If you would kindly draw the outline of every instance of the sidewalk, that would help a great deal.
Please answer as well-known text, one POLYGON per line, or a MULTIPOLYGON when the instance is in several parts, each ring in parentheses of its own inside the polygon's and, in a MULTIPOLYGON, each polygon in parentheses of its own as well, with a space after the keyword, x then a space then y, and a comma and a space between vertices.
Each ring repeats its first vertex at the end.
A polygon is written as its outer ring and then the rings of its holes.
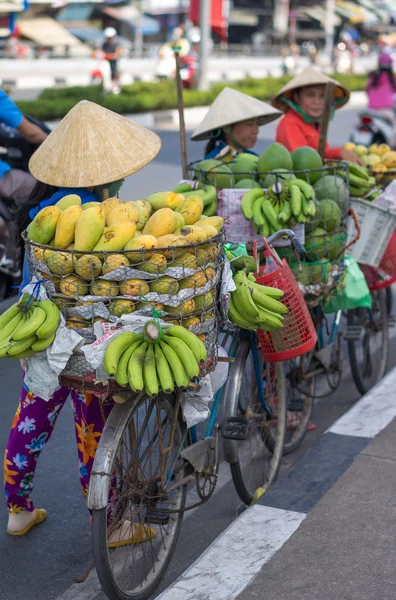
POLYGON ((157 597, 161 600, 339 600, 393 600, 396 596, 395 546, 396 532, 396 393, 396 369, 393 369, 377 386, 331 427, 328 431, 263 498, 234 522, 170 588, 157 597))

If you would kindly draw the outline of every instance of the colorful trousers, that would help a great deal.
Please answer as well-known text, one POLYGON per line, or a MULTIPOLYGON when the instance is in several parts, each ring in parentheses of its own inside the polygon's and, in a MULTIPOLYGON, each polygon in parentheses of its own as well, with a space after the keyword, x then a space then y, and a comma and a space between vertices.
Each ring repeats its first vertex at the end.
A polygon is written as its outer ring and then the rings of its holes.
POLYGON ((78 453, 80 478, 83 494, 87 495, 90 476, 96 451, 103 429, 106 420, 113 406, 112 400, 105 403, 89 392, 81 392, 64 386, 58 389, 48 402, 33 394, 23 384, 19 405, 13 421, 9 439, 5 450, 4 467, 5 491, 9 513, 17 514, 23 510, 34 511, 34 506, 30 497, 34 486, 34 477, 38 459, 44 447, 50 438, 61 410, 70 394, 73 408, 78 453))

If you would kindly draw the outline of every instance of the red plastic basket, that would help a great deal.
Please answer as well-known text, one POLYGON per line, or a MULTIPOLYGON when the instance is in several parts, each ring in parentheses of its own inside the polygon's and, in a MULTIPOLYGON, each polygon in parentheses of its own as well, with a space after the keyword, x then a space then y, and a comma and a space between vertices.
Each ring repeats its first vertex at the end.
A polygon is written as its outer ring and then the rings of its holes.
POLYGON ((384 254, 377 269, 366 265, 359 265, 365 276, 368 286, 370 290, 378 290, 386 288, 396 282, 396 232, 393 232, 384 254))
POLYGON ((315 346, 317 339, 316 330, 302 293, 293 274, 285 260, 280 260, 276 253, 270 250, 274 258, 279 263, 279 268, 271 274, 263 274, 265 267, 260 268, 256 276, 256 283, 280 289, 286 293, 281 301, 290 311, 285 315, 283 328, 272 332, 257 330, 258 339, 265 359, 270 362, 286 361, 309 352, 315 346))

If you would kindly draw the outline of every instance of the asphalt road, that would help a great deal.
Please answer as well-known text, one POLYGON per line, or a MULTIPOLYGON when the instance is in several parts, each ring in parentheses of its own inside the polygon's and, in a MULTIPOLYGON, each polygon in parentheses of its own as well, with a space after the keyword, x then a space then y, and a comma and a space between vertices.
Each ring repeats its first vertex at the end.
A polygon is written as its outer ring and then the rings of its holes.
MULTIPOLYGON (((34 501, 37 507, 46 507, 49 517, 45 524, 31 531, 26 538, 12 538, 5 533, 7 517, 5 507, 0 516, 0 600, 104 600, 105 596, 98 590, 94 578, 83 584, 73 584, 73 578, 78 577, 89 565, 91 553, 90 529, 87 511, 79 488, 78 465, 71 408, 67 403, 59 419, 53 437, 41 456, 35 481, 34 501)), ((223 464, 221 471, 221 486, 209 503, 186 518, 176 553, 163 584, 167 586, 222 532, 243 508, 230 482, 228 466, 223 464)), ((153 163, 127 180, 122 191, 123 199, 138 199, 156 191, 173 188, 181 177, 178 132, 160 132, 163 142, 162 151, 153 163)), ((342 387, 325 400, 317 401, 314 419, 317 428, 308 434, 300 449, 284 460, 283 470, 288 469, 303 452, 342 414, 360 397, 346 369, 342 387)), ((0 400, 2 408, 2 417, 0 421, 0 446, 4 448, 16 407, 21 381, 21 372, 18 362, 0 360, 0 400)), ((330 140, 332 144, 342 143, 350 133, 354 112, 344 112, 337 115, 331 127, 330 140)), ((263 127, 257 150, 261 150, 273 137, 274 126, 263 127)), ((203 152, 202 143, 188 143, 189 160, 198 160, 203 152)), ((395 342, 390 349, 389 367, 395 365, 395 342)))

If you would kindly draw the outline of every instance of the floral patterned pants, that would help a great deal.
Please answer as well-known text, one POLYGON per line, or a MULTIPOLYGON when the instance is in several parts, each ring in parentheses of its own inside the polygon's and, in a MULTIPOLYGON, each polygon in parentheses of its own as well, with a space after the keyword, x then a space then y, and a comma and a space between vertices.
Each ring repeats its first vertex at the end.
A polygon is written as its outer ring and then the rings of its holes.
POLYGON ((32 394, 23 384, 19 405, 13 421, 9 439, 5 450, 4 467, 5 491, 9 513, 17 514, 23 510, 34 511, 34 506, 30 497, 34 484, 34 475, 40 453, 49 440, 61 410, 70 394, 73 408, 79 463, 80 478, 84 496, 88 493, 89 480, 97 446, 102 433, 105 422, 113 406, 113 401, 105 403, 89 392, 81 392, 64 386, 58 389, 48 402, 32 394))

